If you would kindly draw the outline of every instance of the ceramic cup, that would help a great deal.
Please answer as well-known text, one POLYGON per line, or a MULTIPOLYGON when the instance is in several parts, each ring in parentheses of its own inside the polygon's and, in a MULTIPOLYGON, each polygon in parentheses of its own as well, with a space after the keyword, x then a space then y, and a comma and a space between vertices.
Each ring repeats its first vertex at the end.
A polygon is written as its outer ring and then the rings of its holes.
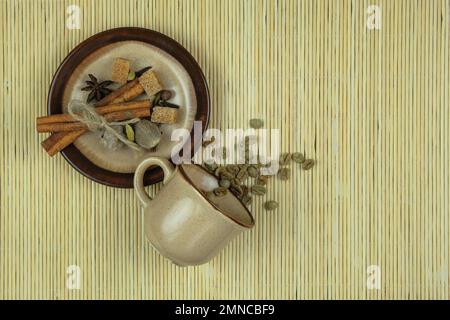
POLYGON ((186 164, 175 167, 165 158, 151 157, 143 161, 137 168, 134 177, 134 187, 138 197, 144 209, 145 231, 147 237, 157 251, 177 264, 183 266, 204 264, 218 254, 221 249, 241 232, 253 227, 254 220, 251 214, 238 198, 229 192, 224 197, 215 197, 211 200, 206 197, 206 192, 211 191, 218 186, 218 180, 214 176, 198 165, 186 164), (152 166, 160 166, 164 173, 163 187, 152 200, 144 189, 143 178, 145 171, 152 166))

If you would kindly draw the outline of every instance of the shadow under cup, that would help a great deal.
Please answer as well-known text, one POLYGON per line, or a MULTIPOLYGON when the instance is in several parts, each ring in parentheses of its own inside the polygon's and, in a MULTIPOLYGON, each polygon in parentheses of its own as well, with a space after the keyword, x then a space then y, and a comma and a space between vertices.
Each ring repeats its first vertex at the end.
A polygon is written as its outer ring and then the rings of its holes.
POLYGON ((211 191, 218 186, 217 178, 198 165, 188 164, 177 167, 154 198, 145 209, 145 229, 147 237, 155 248, 163 255, 167 257, 175 263, 182 266, 197 265, 205 263, 217 255, 220 251, 225 246, 240 233, 254 226, 254 219, 249 211, 238 198, 229 192, 223 197, 206 198, 206 192, 211 191))

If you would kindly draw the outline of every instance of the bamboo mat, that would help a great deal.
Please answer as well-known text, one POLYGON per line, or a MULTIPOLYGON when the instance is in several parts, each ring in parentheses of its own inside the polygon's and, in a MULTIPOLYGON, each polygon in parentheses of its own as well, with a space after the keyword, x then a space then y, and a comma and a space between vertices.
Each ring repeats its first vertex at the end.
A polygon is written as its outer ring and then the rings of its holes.
MULTIPOLYGON (((315 1, 200 0, 184 1, 38 1, 0 0, 0 175, 0 298, 108 299, 221 298, 337 299, 352 298, 432 298, 449 299, 450 99, 450 1, 425 0, 315 1), (100 31, 119 26, 140 26, 160 31, 177 40, 191 52, 205 72, 212 96, 212 128, 246 128, 250 117, 264 118, 267 127, 282 129, 282 150, 302 151, 319 162, 309 173, 293 168, 291 178, 286 183, 270 182, 268 198, 280 201, 280 209, 270 214, 261 210, 262 198, 252 205, 257 226, 236 240, 210 263, 199 267, 179 268, 158 255, 145 240, 139 204, 132 190, 115 189, 94 183, 80 175, 59 155, 50 159, 39 146, 44 137, 35 133, 35 117, 46 113, 46 97, 53 73, 63 59, 79 42, 100 31), (66 29, 66 8, 71 4, 79 5, 82 13, 80 30, 66 29), (381 30, 367 29, 368 7, 374 3, 381 9, 381 30), (80 290, 72 290, 66 285, 71 273, 71 264, 80 267, 80 290), (379 287, 370 286, 372 267, 381 281, 379 287)), ((154 194, 159 189, 158 185, 149 189, 154 194)))

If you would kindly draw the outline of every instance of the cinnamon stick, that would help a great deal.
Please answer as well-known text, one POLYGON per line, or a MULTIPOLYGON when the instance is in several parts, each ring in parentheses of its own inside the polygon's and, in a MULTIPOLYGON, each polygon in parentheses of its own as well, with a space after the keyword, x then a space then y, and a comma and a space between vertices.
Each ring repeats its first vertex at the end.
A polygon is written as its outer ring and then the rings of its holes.
MULTIPOLYGON (((143 93, 145 91, 137 78, 125 84, 102 99, 96 104, 96 107, 100 107, 112 104, 117 104, 131 100, 143 93)), ((53 134, 41 143, 41 144, 51 157, 75 141, 79 137, 88 130, 84 128, 73 131, 64 131, 53 134)), ((150 115, 150 109, 147 108, 148 116, 150 115)), ((145 115, 140 117, 146 117, 145 115)), ((119 119, 114 121, 120 121, 119 119)), ((68 119, 64 117, 63 119, 68 119)))
MULTIPOLYGON (((135 118, 140 118, 149 117, 151 113, 150 108, 144 107, 145 108, 134 109, 130 110, 118 111, 105 114, 104 117, 108 122, 128 120, 135 118)), ((41 124, 37 126, 37 131, 41 133, 48 132, 58 132, 80 130, 78 129, 86 128, 86 125, 80 122, 63 122, 61 123, 57 123, 41 124)))
POLYGON ((56 133, 51 135, 45 140, 41 144, 46 151, 50 156, 54 156, 54 155, 62 150, 72 143, 79 137, 87 131, 87 129, 80 129, 80 130, 65 132, 56 133))
MULTIPOLYGON (((96 108, 96 112, 101 115, 113 112, 119 111, 123 111, 141 108, 151 108, 152 104, 151 100, 141 100, 137 101, 127 102, 112 104, 96 108)), ((37 130, 39 133, 39 126, 45 124, 76 122, 76 120, 69 114, 58 114, 54 115, 38 117, 36 121, 37 130)))
MULTIPOLYGON (((76 140, 80 136, 88 131, 85 127, 77 130, 71 131, 63 131, 54 133, 41 143, 41 144, 50 156, 53 156, 57 153, 65 148, 76 140)), ((113 121, 119 121, 131 119, 137 117, 142 118, 150 116, 151 112, 150 108, 142 108, 129 111, 121 112, 115 112, 105 115, 105 119, 110 122, 113 121)))
POLYGON ((97 108, 98 107, 114 103, 119 103, 129 101, 140 95, 144 92, 144 89, 139 82, 137 78, 125 84, 102 99, 96 103, 97 108))

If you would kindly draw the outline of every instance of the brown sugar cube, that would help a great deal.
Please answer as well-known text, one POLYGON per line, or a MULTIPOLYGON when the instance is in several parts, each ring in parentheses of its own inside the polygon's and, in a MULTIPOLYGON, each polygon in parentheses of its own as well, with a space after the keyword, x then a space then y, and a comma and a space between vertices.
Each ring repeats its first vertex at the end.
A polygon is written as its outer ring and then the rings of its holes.
POLYGON ((163 89, 156 74, 153 70, 149 70, 143 74, 138 80, 139 82, 142 86, 147 94, 147 95, 152 96, 154 95, 163 89))
POLYGON ((155 123, 167 124, 171 124, 176 123, 178 110, 179 109, 167 107, 153 107, 151 117, 151 121, 155 123))
POLYGON ((120 84, 124 84, 127 82, 130 69, 130 65, 129 61, 121 58, 118 58, 114 60, 112 67, 112 75, 111 77, 112 81, 116 82, 120 84))

